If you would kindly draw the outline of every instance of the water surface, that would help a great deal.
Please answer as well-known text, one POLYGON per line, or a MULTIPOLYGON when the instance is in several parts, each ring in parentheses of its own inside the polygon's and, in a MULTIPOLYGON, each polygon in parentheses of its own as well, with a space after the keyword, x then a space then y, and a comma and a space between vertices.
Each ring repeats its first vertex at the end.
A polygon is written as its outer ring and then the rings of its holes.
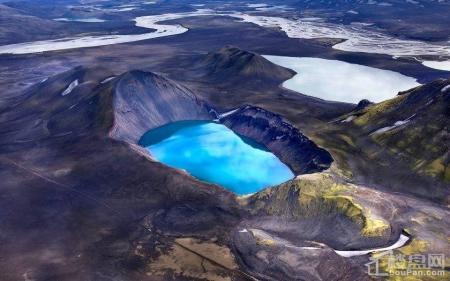
POLYGON ((142 137, 139 143, 148 149, 151 155, 160 161, 170 166, 185 170, 198 179, 219 185, 240 195, 254 193, 267 187, 279 184, 293 178, 295 174, 264 146, 250 139, 238 135, 224 125, 207 121, 179 121, 149 131, 142 137))
POLYGON ((94 47, 133 42, 168 36, 180 34, 189 30, 178 24, 160 24, 157 22, 192 16, 200 16, 208 13, 198 10, 196 12, 176 13, 170 13, 157 15, 141 16, 134 19, 135 26, 149 29, 149 32, 140 34, 118 34, 79 36, 68 37, 57 39, 43 40, 5 45, 0 45, 0 54, 24 54, 37 53, 60 50, 94 47))
POLYGON ((105 22, 105 20, 97 18, 55 18, 54 21, 71 22, 77 22, 94 23, 98 23, 105 22))
POLYGON ((356 103, 363 99, 367 99, 373 102, 378 102, 395 97, 399 91, 407 90, 420 85, 415 78, 409 77, 393 71, 386 70, 335 60, 330 60, 318 58, 304 57, 264 56, 267 59, 274 63, 293 70, 297 72, 296 75, 282 84, 285 88, 325 100, 356 103))
MULTIPOLYGON (((449 71, 450 71, 450 60, 448 61, 423 61, 423 63, 422 64, 427 67, 440 70, 449 71)), ((450 55, 450 52, 449 53, 450 55)))
MULTIPOLYGON (((249 11, 245 13, 236 11, 232 8, 221 11, 206 9, 198 9, 192 12, 170 13, 155 15, 142 16, 135 18, 136 26, 155 30, 144 34, 86 36, 61 38, 56 40, 45 40, 0 46, 0 54, 19 54, 36 53, 50 51, 92 47, 132 42, 180 34, 189 30, 178 24, 160 24, 159 22, 195 16, 211 16, 209 15, 232 17, 244 22, 252 23, 260 26, 279 29, 289 37, 309 39, 320 38, 327 38, 344 39, 340 43, 333 45, 333 48, 349 52, 358 52, 384 54, 401 57, 430 56, 439 56, 448 58, 450 51, 449 42, 439 43, 432 43, 416 40, 406 40, 394 37, 370 26, 372 24, 356 23, 348 25, 329 23, 324 18, 310 17, 295 19, 263 15, 249 11)), ((260 12, 277 11, 288 11, 293 8, 284 5, 250 4, 249 8, 260 12)), ((131 4, 115 6, 111 9, 104 8, 103 11, 124 12, 140 9, 138 5, 131 4)), ((444 66, 441 64, 437 65, 432 62, 427 67, 441 69, 445 66, 448 71, 448 65, 444 66)), ((154 0, 143 4, 155 4, 154 0)))

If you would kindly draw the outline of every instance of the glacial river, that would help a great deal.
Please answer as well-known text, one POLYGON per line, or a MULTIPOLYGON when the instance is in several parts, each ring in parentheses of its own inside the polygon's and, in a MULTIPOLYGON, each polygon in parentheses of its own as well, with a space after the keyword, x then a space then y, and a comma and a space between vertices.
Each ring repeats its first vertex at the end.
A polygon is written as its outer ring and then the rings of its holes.
POLYGON ((0 54, 25 54, 79 48, 93 47, 139 41, 180 34, 189 30, 178 24, 162 24, 158 22, 194 16, 206 16, 210 15, 231 17, 243 22, 252 23, 262 27, 277 28, 283 32, 289 37, 294 38, 312 39, 317 38, 328 38, 345 39, 340 43, 336 44, 332 47, 343 51, 385 54, 395 57, 436 56, 443 58, 443 61, 421 61, 426 67, 450 71, 450 42, 436 43, 429 43, 424 41, 399 39, 383 33, 367 24, 356 24, 346 25, 329 23, 319 18, 304 18, 294 19, 261 15, 257 13, 245 13, 232 11, 224 12, 218 12, 208 9, 199 9, 193 12, 171 13, 157 15, 143 16, 135 18, 135 25, 139 27, 154 29, 154 31, 142 34, 71 37, 52 40, 45 40, 0 46, 0 54))
POLYGON ((150 32, 141 34, 117 35, 102 35, 94 36, 72 37, 50 40, 45 40, 13 44, 0 46, 0 54, 27 54, 61 50, 81 48, 93 47, 133 42, 156 38, 180 34, 188 31, 188 29, 178 24, 162 24, 157 22, 193 16, 198 16, 211 14, 210 10, 197 10, 196 12, 188 13, 171 13, 158 15, 144 16, 135 18, 135 26, 151 29, 155 29, 150 32))

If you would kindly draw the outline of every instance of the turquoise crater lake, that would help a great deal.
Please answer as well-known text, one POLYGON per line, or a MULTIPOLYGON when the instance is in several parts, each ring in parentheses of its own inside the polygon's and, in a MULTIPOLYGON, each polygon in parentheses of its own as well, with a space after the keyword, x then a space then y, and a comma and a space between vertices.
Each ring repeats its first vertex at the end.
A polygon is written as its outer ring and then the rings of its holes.
POLYGON ((144 134, 139 143, 148 150, 154 158, 170 166, 188 171, 191 175, 201 180, 219 185, 240 195, 254 193, 267 187, 279 184, 295 177, 291 170, 264 146, 250 139, 238 135, 224 125, 208 121, 179 121, 151 130, 144 134))

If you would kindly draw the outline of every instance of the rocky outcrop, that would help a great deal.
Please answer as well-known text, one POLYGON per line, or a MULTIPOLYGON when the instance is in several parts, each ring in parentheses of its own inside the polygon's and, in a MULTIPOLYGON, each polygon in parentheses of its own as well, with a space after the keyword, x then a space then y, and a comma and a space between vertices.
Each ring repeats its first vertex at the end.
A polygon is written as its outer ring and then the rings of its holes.
POLYGON ((132 71, 122 75, 115 83, 115 86, 113 91, 114 125, 111 130, 110 135, 115 138, 133 143, 137 143, 140 137, 148 130, 172 122, 184 120, 212 120, 214 116, 213 112, 208 105, 187 88, 163 76, 149 72, 137 71, 132 71))
POLYGON ((325 150, 319 147, 305 136, 296 128, 287 122, 279 115, 258 107, 248 105, 240 108, 228 114, 223 114, 220 119, 220 122, 239 134, 250 138, 264 145, 268 148, 297 174, 311 173, 328 169, 333 161, 331 155, 325 150))
POLYGON ((363 109, 372 104, 374 103, 366 99, 364 99, 360 101, 354 109, 354 111, 358 111, 363 109))

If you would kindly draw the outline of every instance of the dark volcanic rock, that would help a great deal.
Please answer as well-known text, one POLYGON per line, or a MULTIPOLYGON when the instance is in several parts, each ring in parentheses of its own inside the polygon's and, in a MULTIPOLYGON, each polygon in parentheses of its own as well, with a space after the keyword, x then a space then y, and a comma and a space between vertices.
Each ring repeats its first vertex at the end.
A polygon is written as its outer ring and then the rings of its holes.
POLYGON ((15 43, 19 41, 26 41, 28 40, 37 34, 50 36, 64 24, 54 21, 48 20, 25 14, 22 11, 0 4, 0 44, 4 44, 15 43))
POLYGON ((351 194, 354 192, 349 184, 336 182, 329 174, 322 173, 302 175, 295 179, 269 189, 263 190, 247 198, 247 206, 255 215, 254 219, 248 221, 244 225, 274 233, 295 244, 302 243, 302 241, 314 241, 323 243, 336 250, 369 249, 392 244, 398 239, 401 230, 398 226, 389 224, 386 219, 376 227, 372 227, 374 221, 371 214, 363 211, 351 194), (333 190, 347 190, 345 195, 337 193, 333 190))
MULTIPOLYGON (((151 277, 145 276, 145 268, 149 263, 135 263, 132 268, 126 266, 127 259, 137 258, 131 249, 135 240, 133 233, 137 229, 152 241, 145 250, 155 255, 159 252, 151 249, 152 244, 164 245, 166 237, 155 235, 164 231, 176 231, 186 233, 199 233, 206 237, 228 232, 229 226, 236 223, 242 213, 234 195, 219 187, 198 181, 186 174, 149 159, 130 147, 129 143, 115 140, 108 134, 114 117, 113 99, 116 82, 120 83, 123 77, 104 83, 105 79, 111 77, 112 73, 91 70, 79 67, 61 74, 35 86, 0 115, 0 177, 4 180, 0 186, 0 193, 9 195, 0 197, 0 279, 6 281, 20 280, 26 277, 35 280, 105 280, 112 276, 121 280, 143 280, 151 277), (63 95, 68 87, 76 84, 71 91, 63 95), (189 214, 191 220, 184 222, 189 214)), ((142 74, 141 79, 157 79, 160 86, 170 88, 163 78, 154 78, 154 74, 142 74)), ((127 99, 132 104, 140 101, 127 99)), ((124 76, 137 75, 133 72, 124 76)), ((170 97, 171 89, 166 91, 170 97)))
MULTIPOLYGON (((335 217, 327 208, 313 213, 322 219, 320 224, 295 215, 282 220, 286 209, 303 211, 298 205, 276 201, 275 197, 298 201, 303 197, 283 196, 294 188, 276 189, 268 196, 261 193, 250 199, 246 206, 234 194, 217 186, 199 181, 183 172, 166 166, 133 149, 141 135, 147 130, 173 121, 216 118, 211 108, 188 89, 160 75, 138 71, 129 72, 110 80, 114 73, 78 67, 34 86, 0 114, 0 193, 0 251, 4 258, 0 258, 1 281, 14 281, 26 278, 38 280, 188 280, 207 279, 204 274, 213 271, 208 265, 208 261, 218 268, 233 280, 253 280, 253 275, 263 280, 364 280, 362 265, 355 269, 353 259, 340 258, 328 246, 304 241, 314 239, 331 246, 351 240, 358 228, 347 222, 345 210, 335 217), (222 267, 217 256, 224 256, 224 250, 232 251, 241 266, 222 267), (187 249, 178 238, 194 237, 200 241, 190 245, 205 254, 206 258, 199 258, 199 251, 187 249), (237 226, 243 224, 252 226, 254 236, 233 233, 237 226), (193 277, 189 267, 176 267, 181 263, 195 266, 199 273, 193 277), (324 237, 316 233, 330 233, 330 229, 343 231, 324 237), (302 246, 320 248, 313 251, 302 246)), ((298 174, 326 169, 332 161, 328 152, 320 148, 278 115, 254 106, 245 106, 222 118, 223 123, 239 133, 266 145, 298 174)))
POLYGON ((305 136, 296 128, 287 122, 279 115, 258 107, 248 105, 242 107, 230 114, 220 118, 221 122, 228 127, 239 134, 253 139, 265 145, 297 174, 311 173, 328 169, 333 161, 331 155, 325 150, 319 147, 305 136))
POLYGON ((110 71, 100 68, 89 69, 82 67, 76 67, 70 70, 48 79, 29 88, 22 96, 10 103, 8 107, 4 108, 0 115, 0 131, 2 135, 0 142, 3 151, 20 149, 41 145, 46 141, 52 141, 52 138, 68 135, 72 138, 93 134, 95 129, 99 106, 101 100, 98 96, 98 88, 105 75, 111 75, 110 71), (73 89, 68 90, 71 84, 73 89))
POLYGON ((368 106, 354 114, 349 122, 342 123, 345 128, 351 126, 358 130, 353 133, 350 129, 346 133, 355 134, 352 139, 359 139, 357 144, 368 158, 355 161, 352 160, 352 172, 359 181, 386 187, 387 186, 393 190, 415 194, 423 198, 428 198, 440 202, 448 202, 450 177, 450 109, 450 80, 440 79, 433 82, 419 86, 401 93, 392 99, 368 106), (367 159, 378 163, 374 165, 367 165, 367 159))
POLYGON ((364 99, 360 101, 357 105, 354 110, 355 111, 361 110, 374 103, 366 99, 364 99))
MULTIPOLYGON (((186 120, 213 120, 216 114, 213 108, 200 99, 190 90, 174 81, 157 74, 138 71, 133 71, 122 75, 114 84, 113 93, 114 124, 109 134, 114 138, 132 143, 137 143, 140 137, 148 130, 172 122, 186 120)), ((329 153, 318 147, 297 129, 283 120, 280 116, 257 107, 246 106, 220 120, 226 125, 238 133, 251 138, 265 145, 283 161, 289 165, 295 173, 310 173, 324 170, 330 166, 332 159, 329 153)))
MULTIPOLYGON (((449 125, 450 121, 448 113, 450 106, 450 80, 441 79, 412 89, 386 102, 370 106, 365 109, 362 116, 354 121, 363 125, 364 130, 385 146, 392 147, 406 155, 413 158, 413 162, 425 161, 431 163, 425 170, 430 174, 436 174, 447 181, 450 181, 449 162, 450 164, 450 148, 449 143, 450 129, 449 125), (424 141, 424 136, 427 136, 426 141, 424 141)), ((416 167, 421 169, 421 164, 416 167)))
POLYGON ((312 242, 307 242, 302 246, 293 245, 288 241, 266 232, 259 229, 243 229, 245 230, 236 231, 233 236, 233 245, 242 263, 251 274, 262 280, 298 280, 319 281, 338 280, 342 281, 347 280, 370 280, 363 270, 342 257, 338 256, 332 249, 323 244, 312 242))
POLYGON ((254 82, 260 80, 264 81, 264 83, 274 82, 275 83, 289 79, 296 73, 289 69, 276 65, 263 57, 255 53, 243 50, 233 46, 226 46, 215 52, 210 53, 197 65, 208 78, 219 81, 232 80, 246 82, 249 77, 253 78, 247 82, 254 82))
POLYGON ((114 126, 111 131, 111 134, 114 138, 134 143, 137 143, 139 139, 147 130, 164 125, 171 122, 185 120, 210 120, 214 118, 213 112, 207 104, 201 100, 191 91, 187 88, 173 81, 162 76, 153 73, 138 71, 134 71, 123 74, 115 84, 114 93, 114 126))

